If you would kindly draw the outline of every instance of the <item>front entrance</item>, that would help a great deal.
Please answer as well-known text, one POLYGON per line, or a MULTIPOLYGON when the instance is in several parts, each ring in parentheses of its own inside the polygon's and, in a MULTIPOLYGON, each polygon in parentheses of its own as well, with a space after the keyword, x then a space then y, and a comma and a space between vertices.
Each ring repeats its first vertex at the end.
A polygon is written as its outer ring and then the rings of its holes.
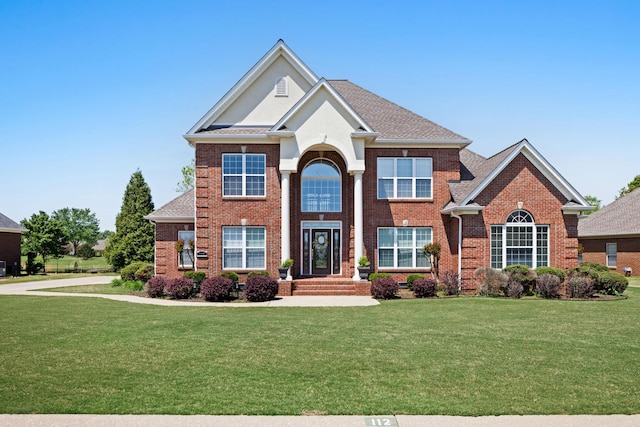
POLYGON ((338 222, 322 222, 302 222, 302 274, 309 276, 316 276, 339 275, 341 271, 341 224, 338 222))

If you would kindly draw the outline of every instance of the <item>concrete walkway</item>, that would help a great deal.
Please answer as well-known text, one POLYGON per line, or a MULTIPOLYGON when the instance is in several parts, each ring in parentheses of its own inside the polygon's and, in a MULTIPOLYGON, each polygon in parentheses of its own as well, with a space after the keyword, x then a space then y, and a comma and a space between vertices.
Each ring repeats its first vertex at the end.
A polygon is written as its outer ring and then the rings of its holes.
POLYGON ((96 297, 114 300, 145 304, 168 306, 180 306, 237 307, 336 307, 358 306, 362 307, 379 305, 378 301, 369 296, 301 296, 279 297, 275 300, 257 303, 225 303, 199 302, 140 297, 131 295, 119 295, 75 293, 40 291, 47 288, 109 283, 113 280, 114 276, 91 276, 79 278, 63 279, 46 281, 28 282, 2 285, 0 281, 0 295, 29 295, 52 296, 96 297))
MULTIPOLYGON (((404 427, 540 427, 640 427, 640 414, 630 415, 551 415, 513 416, 515 415, 480 417, 402 415, 358 416, 217 416, 202 415, 186 416, 162 415, 89 415, 67 414, 0 414, 0 427, 8 426, 15 427, 98 427, 220 427, 224 426, 245 427, 358 427, 381 426, 404 427)), ((123 295, 113 295, 66 293, 40 291, 47 288, 108 283, 114 278, 107 276, 93 276, 78 278, 2 285, 0 281, 0 295, 22 295, 96 297, 136 303, 170 306, 251 307, 259 306, 270 307, 371 306, 379 303, 371 297, 316 297, 312 296, 296 297, 284 297, 277 300, 263 303, 204 303, 156 299, 123 295)))

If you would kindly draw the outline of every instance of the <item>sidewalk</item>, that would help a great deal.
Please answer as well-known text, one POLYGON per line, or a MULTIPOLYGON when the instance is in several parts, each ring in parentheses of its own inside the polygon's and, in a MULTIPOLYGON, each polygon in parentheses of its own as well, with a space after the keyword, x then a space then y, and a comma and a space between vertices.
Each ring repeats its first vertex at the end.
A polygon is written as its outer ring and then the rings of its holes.
POLYGON ((385 416, 209 416, 205 415, 183 416, 161 415, 11 415, 0 415, 0 426, 25 427, 142 427, 150 426, 159 427, 322 427, 357 427, 380 426, 405 427, 580 427, 640 427, 640 415, 609 415, 603 416, 581 415, 569 416, 559 415, 543 416, 539 415, 527 416, 462 417, 456 416, 419 416, 407 415, 385 416))

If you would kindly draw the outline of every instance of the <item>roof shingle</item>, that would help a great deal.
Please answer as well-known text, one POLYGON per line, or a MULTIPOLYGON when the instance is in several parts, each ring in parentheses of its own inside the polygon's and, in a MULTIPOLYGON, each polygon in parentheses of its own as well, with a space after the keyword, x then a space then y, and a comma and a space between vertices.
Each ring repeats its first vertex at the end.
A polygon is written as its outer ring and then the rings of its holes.
POLYGON ((636 189, 586 217, 579 220, 578 229, 578 236, 582 237, 640 235, 640 189, 636 189))

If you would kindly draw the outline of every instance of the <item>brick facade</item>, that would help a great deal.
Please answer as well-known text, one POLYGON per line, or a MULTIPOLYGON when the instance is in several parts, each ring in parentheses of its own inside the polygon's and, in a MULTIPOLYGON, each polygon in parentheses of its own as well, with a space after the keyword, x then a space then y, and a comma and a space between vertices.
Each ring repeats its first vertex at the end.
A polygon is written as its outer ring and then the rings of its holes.
POLYGON ((640 276, 640 236, 635 237, 621 237, 581 238, 580 243, 583 249, 582 261, 585 262, 607 265, 606 243, 617 243, 617 258, 616 267, 610 267, 610 270, 624 275, 623 268, 628 267, 632 269, 632 276, 640 276))
POLYGON ((21 260, 21 234, 12 232, 0 232, 0 261, 6 261, 6 274, 18 274, 19 271, 13 272, 14 262, 17 269, 20 270, 21 260))

